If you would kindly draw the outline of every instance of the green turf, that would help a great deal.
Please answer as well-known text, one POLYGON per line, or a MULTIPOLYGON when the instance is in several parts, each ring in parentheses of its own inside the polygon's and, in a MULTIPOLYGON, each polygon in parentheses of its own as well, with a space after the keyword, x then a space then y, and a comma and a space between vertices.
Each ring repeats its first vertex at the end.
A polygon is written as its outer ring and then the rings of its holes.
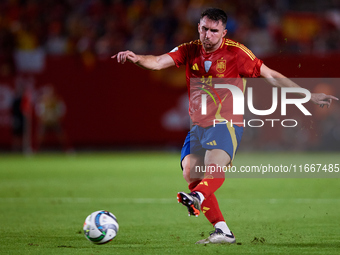
MULTIPOLYGON (((188 190, 179 170, 178 153, 91 153, 71 156, 63 155, 36 155, 29 158, 17 155, 0 155, 0 254, 340 254, 340 178, 228 178, 217 193, 221 209, 237 239, 238 245, 195 245, 197 240, 207 237, 212 228, 202 214, 197 218, 187 216, 186 209, 176 203, 176 192, 188 190), (82 232, 82 225, 87 215, 94 211, 103 209, 109 210, 117 216, 120 226, 119 234, 112 242, 100 246, 94 245, 86 240, 82 232)), ((238 153, 235 165, 259 165, 265 163, 270 164, 340 163, 338 153, 326 154, 238 153)))

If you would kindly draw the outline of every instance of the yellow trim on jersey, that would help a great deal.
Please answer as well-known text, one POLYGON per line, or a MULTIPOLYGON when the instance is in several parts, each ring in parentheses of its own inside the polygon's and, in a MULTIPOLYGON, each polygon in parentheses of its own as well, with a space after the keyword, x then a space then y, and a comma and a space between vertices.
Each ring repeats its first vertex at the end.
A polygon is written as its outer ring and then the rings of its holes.
MULTIPOLYGON (((219 105, 215 115, 215 119, 221 120, 223 121, 227 121, 226 119, 222 117, 220 113, 222 106, 222 105, 220 102, 219 105)), ((224 101, 228 95, 228 92, 226 95, 222 100, 223 103, 224 101)))
POLYGON ((243 50, 251 59, 252 60, 254 60, 256 57, 248 48, 241 44, 233 41, 227 40, 226 40, 225 44, 228 46, 232 46, 237 47, 243 50))
POLYGON ((229 41, 225 43, 230 46, 234 46, 239 48, 243 50, 246 53, 252 58, 252 57, 255 58, 255 56, 251 50, 250 50, 245 46, 244 45, 237 42, 234 42, 229 40, 229 41))
POLYGON ((245 94, 246 86, 247 81, 246 78, 243 77, 242 79, 243 81, 243 94, 245 94))
POLYGON ((238 145, 236 136, 235 132, 235 128, 232 126, 230 122, 227 122, 227 127, 229 131, 232 141, 233 147, 233 154, 231 160, 232 162, 235 156, 237 145, 238 145))
MULTIPOLYGON (((228 123, 226 124, 230 134, 232 140, 233 148, 233 154, 231 160, 232 162, 235 156, 236 150, 238 144, 235 132, 235 128, 230 124, 232 123, 226 120, 226 119, 222 117, 220 113, 222 106, 221 102, 218 107, 218 109, 215 115, 215 118, 221 121, 225 121, 228 123)), ((228 94, 223 98, 222 103, 225 100, 228 94)))
POLYGON ((220 47, 218 48, 222 48, 224 46, 225 42, 225 38, 224 37, 220 47))
POLYGON ((187 45, 194 44, 198 45, 202 45, 201 41, 199 39, 197 40, 185 43, 183 43, 176 47, 181 47, 187 45))
POLYGON ((200 45, 202 45, 202 42, 198 39, 198 40, 192 41, 189 43, 200 45))
POLYGON ((228 121, 226 119, 221 116, 220 112, 222 107, 221 103, 219 103, 219 105, 215 115, 215 119, 221 121, 228 121))

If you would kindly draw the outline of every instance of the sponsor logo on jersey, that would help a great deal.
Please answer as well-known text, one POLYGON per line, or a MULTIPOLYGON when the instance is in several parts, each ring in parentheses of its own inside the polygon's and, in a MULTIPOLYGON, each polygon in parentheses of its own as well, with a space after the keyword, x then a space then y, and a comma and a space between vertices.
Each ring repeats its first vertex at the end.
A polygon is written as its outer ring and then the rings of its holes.
POLYGON ((191 69, 197 71, 199 70, 197 63, 195 63, 192 67, 191 69))
POLYGON ((206 73, 207 71, 208 73, 212 64, 212 62, 210 61, 204 61, 204 65, 206 73))

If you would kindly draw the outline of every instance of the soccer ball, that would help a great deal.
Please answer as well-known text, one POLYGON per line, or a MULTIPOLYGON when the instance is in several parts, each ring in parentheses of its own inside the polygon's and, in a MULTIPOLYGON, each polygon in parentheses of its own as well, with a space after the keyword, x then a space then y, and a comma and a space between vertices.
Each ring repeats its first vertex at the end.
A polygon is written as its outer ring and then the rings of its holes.
POLYGON ((111 213, 107 211, 102 210, 100 211, 96 211, 90 214, 85 220, 83 227, 84 233, 86 238, 90 241, 95 244, 104 244, 114 239, 118 232, 119 226, 116 217, 111 213))

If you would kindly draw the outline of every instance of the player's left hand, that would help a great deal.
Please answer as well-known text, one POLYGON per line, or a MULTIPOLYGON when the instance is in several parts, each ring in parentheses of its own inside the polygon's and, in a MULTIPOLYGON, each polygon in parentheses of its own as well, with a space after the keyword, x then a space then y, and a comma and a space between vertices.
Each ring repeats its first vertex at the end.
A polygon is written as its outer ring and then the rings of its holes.
POLYGON ((312 93, 311 97, 311 101, 316 104, 323 108, 325 104, 326 106, 327 104, 327 108, 329 108, 331 104, 332 100, 336 100, 338 101, 339 99, 333 96, 324 94, 325 93, 312 93))

